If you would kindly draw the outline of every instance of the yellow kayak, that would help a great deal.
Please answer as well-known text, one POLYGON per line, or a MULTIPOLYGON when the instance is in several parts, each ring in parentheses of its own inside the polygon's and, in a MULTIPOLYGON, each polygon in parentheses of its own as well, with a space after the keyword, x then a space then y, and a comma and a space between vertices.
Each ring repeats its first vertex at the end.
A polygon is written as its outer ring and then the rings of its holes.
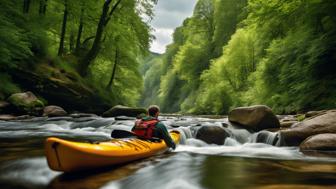
MULTIPOLYGON (((51 169, 58 171, 69 172, 95 168, 120 164, 148 157, 165 152, 168 148, 163 140, 158 141, 156 142, 134 138, 115 139, 105 142, 101 142, 96 144, 80 142, 73 142, 53 137, 49 137, 45 143, 45 151, 48 164, 51 169)), ((170 134, 176 145, 180 139, 180 133, 177 131, 171 131, 170 134)))

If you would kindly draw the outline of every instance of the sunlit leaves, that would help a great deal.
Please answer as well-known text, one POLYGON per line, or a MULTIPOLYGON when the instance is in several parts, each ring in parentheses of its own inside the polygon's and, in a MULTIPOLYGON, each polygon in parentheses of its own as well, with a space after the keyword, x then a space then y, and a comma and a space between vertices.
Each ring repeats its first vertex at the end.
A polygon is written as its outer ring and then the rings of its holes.
POLYGON ((160 85, 162 101, 162 106, 172 106, 175 101, 180 103, 180 110, 184 112, 207 114, 207 113, 220 114, 227 113, 229 109, 238 106, 258 104, 265 104, 271 107, 278 113, 288 113, 313 109, 330 108, 335 106, 336 76, 335 77, 336 16, 335 12, 336 6, 335 1, 326 1, 314 0, 310 1, 294 0, 249 0, 247 7, 244 1, 211 1, 199 0, 195 9, 193 17, 186 19, 183 26, 176 31, 174 36, 179 36, 177 40, 169 46, 163 66, 166 70, 160 85))

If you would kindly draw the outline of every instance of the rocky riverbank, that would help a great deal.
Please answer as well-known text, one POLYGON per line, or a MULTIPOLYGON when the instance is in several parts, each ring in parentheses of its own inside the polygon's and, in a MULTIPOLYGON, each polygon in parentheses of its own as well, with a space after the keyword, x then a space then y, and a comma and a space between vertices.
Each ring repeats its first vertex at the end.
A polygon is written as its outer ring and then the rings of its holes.
MULTIPOLYGON (((253 133, 258 133, 256 138, 257 142, 268 140, 269 136, 274 136, 269 143, 273 145, 282 146, 299 146, 301 152, 308 154, 317 153, 329 153, 336 154, 336 110, 313 111, 297 115, 276 116, 269 107, 261 105, 256 106, 246 107, 240 107, 232 110, 228 116, 229 123, 234 127, 243 128, 253 133)), ((222 145, 226 138, 230 137, 232 134, 227 128, 226 130, 227 125, 223 124, 223 127, 215 126, 202 126, 195 137, 208 143, 212 143, 222 145)))
MULTIPOLYGON (((29 91, 22 93, 16 93, 9 96, 6 100, 0 101, 0 120, 8 121, 15 120, 20 120, 29 119, 33 117, 38 117, 42 116, 47 117, 51 117, 78 116, 78 115, 86 117, 88 115, 94 115, 96 114, 79 113, 70 109, 69 113, 63 108, 59 106, 55 105, 48 105, 41 99, 31 92, 29 91)), ((126 116, 135 117, 138 115, 146 113, 146 109, 142 108, 136 108, 118 105, 106 110, 101 114, 103 117, 107 117, 126 116)))
MULTIPOLYGON (((270 136, 274 136, 270 144, 278 146, 299 146, 301 151, 308 154, 316 153, 336 153, 336 110, 311 111, 304 114, 292 115, 275 115, 269 107, 262 105, 234 108, 228 115, 228 123, 223 123, 222 126, 206 125, 198 125, 195 138, 210 144, 224 145, 226 139, 233 135, 229 129, 227 129, 228 126, 237 128, 244 129, 251 133, 257 133, 256 142, 265 142, 270 136)), ((12 94, 6 101, 0 101, 0 120, 10 121, 17 120, 23 120, 31 118, 34 116, 55 117, 68 117, 73 118, 98 116, 94 114, 76 113, 69 113, 60 106, 50 105, 47 106, 31 92, 12 94)), ((146 110, 142 108, 135 108, 117 105, 109 109, 102 114, 103 117, 114 117, 117 119, 128 119, 128 117, 135 117, 138 115, 146 113, 146 110)), ((177 124, 171 127, 183 127, 188 126, 188 122, 186 126, 177 124)))

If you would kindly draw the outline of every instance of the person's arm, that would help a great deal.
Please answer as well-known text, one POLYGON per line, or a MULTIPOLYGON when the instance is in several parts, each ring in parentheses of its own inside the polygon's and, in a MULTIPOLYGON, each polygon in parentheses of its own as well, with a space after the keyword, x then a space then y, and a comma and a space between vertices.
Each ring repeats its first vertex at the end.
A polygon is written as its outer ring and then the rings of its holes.
POLYGON ((162 138, 165 142, 168 147, 175 149, 176 147, 176 145, 170 136, 165 126, 160 122, 156 125, 156 129, 158 136, 159 134, 159 138, 162 138))

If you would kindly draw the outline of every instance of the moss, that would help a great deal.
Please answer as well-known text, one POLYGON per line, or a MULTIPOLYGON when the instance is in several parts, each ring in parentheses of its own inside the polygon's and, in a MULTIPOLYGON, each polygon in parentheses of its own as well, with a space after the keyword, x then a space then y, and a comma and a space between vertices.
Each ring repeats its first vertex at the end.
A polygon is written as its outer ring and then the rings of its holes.
POLYGON ((298 115, 297 115, 296 119, 299 121, 303 121, 305 118, 305 114, 300 114, 298 115))
POLYGON ((20 92, 21 90, 18 85, 17 85, 14 83, 9 75, 4 73, 0 73, 0 79, 1 83, 0 88, 0 99, 5 99, 7 95, 8 96, 11 95, 11 94, 20 92))
POLYGON ((28 92, 26 93, 20 93, 12 95, 8 98, 8 101, 16 107, 20 112, 22 111, 30 114, 34 114, 38 111, 39 111, 44 107, 44 103, 40 100, 34 97, 35 96, 29 96, 34 94, 26 94, 31 92, 28 92))
POLYGON ((37 96, 40 102, 41 101, 43 105, 42 107, 48 105, 48 101, 44 98, 41 96, 37 96))

